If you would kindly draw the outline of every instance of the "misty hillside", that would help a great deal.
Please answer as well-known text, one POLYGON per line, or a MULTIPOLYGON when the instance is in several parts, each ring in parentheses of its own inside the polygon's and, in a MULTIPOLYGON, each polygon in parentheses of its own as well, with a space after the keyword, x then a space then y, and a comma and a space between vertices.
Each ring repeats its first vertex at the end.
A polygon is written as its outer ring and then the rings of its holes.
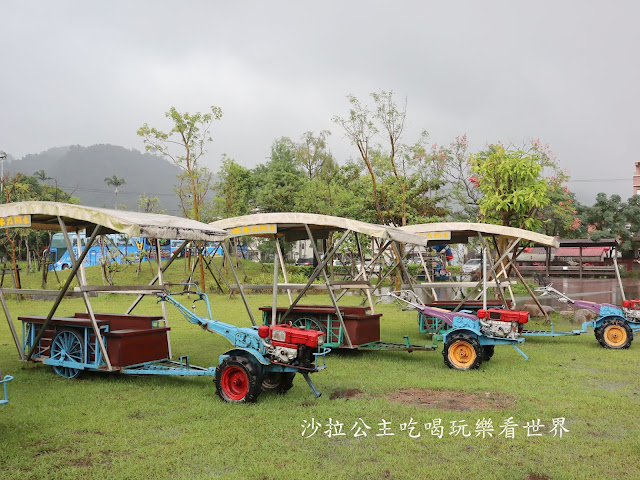
POLYGON ((74 146, 52 148, 39 154, 30 154, 19 160, 5 163, 5 174, 21 172, 26 175, 33 175, 36 171, 44 170, 47 177, 53 177, 46 182, 51 185, 56 185, 69 193, 80 198, 83 205, 113 208, 115 203, 114 189, 103 180, 114 175, 124 179, 126 183, 118 188, 117 203, 126 205, 129 210, 138 210, 139 196, 145 193, 150 197, 157 196, 168 214, 181 215, 177 198, 173 191, 180 169, 161 157, 112 145, 95 145, 90 147, 74 146))

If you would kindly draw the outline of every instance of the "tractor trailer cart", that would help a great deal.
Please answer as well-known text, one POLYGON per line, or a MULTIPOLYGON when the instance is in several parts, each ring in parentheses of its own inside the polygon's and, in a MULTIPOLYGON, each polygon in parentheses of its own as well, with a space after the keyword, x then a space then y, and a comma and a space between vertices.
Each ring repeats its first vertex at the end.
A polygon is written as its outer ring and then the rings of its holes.
POLYGON ((0 218, 13 219, 3 223, 25 227, 62 230, 73 264, 61 290, 29 290, 0 288, 0 301, 21 359, 51 365, 56 373, 66 378, 74 378, 83 371, 118 372, 125 374, 150 375, 214 376, 218 395, 227 402, 253 402, 265 390, 284 392, 290 388, 295 374, 300 373, 307 381, 316 397, 320 395, 308 376, 325 368, 324 359, 328 350, 323 346, 325 337, 322 333, 289 326, 256 326, 245 328, 213 320, 207 295, 190 289, 193 284, 184 284, 183 293, 193 294, 206 305, 207 316, 200 317, 188 310, 172 296, 163 280, 163 273, 189 242, 218 242, 227 255, 226 232, 196 221, 165 215, 120 211, 51 202, 19 202, 0 206, 0 218), (99 235, 115 234, 155 239, 158 274, 148 286, 87 286, 83 265, 84 259, 99 235), (188 356, 172 359, 166 303, 176 306, 189 321, 211 332, 222 335, 231 342, 232 348, 220 356, 217 367, 199 367, 190 364, 188 356), (42 294, 55 299, 47 315, 24 315, 17 318, 23 326, 21 342, 5 300, 5 294, 28 295, 42 294), (139 296, 124 314, 95 312, 90 297, 100 292, 132 294, 139 296), (66 296, 81 296, 87 311, 70 316, 55 315, 60 304, 66 296), (162 316, 134 315, 133 310, 145 296, 152 296, 162 304, 162 316), (182 245, 163 265, 159 239, 183 239, 182 245), (80 239, 80 231, 85 231, 86 244, 73 246, 68 230, 76 230, 75 240, 80 239), (77 280, 78 287, 70 289, 72 280, 77 280))

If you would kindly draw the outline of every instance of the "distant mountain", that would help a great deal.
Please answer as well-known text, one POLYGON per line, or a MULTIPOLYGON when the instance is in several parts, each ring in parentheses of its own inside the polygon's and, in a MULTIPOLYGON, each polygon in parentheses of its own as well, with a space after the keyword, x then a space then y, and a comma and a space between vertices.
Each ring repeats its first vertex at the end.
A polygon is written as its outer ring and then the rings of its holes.
POLYGON ((178 167, 161 157, 113 145, 96 145, 88 147, 78 146, 55 147, 38 154, 29 154, 19 160, 7 162, 5 166, 5 173, 14 174, 18 172, 31 176, 39 170, 45 170, 46 176, 52 178, 48 183, 59 187, 72 195, 80 198, 83 205, 113 208, 116 201, 113 188, 107 185, 104 179, 114 175, 125 180, 125 184, 118 188, 117 203, 126 205, 129 210, 138 210, 139 196, 144 193, 149 197, 157 196, 168 214, 180 215, 179 202, 173 190, 177 182, 177 176, 181 171, 178 167))

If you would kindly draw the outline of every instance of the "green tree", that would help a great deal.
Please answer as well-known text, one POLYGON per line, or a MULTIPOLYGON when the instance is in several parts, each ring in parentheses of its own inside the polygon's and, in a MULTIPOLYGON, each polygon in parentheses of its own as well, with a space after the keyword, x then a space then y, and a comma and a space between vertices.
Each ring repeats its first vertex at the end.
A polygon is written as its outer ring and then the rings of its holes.
POLYGON ((435 159, 441 159, 445 162, 438 165, 448 188, 447 202, 452 220, 457 221, 476 221, 479 214, 479 202, 481 195, 471 171, 471 167, 468 149, 468 139, 466 134, 454 138, 448 147, 433 145, 430 155, 435 159))
POLYGON ((180 197, 184 215, 201 221, 200 212, 210 185, 211 176, 206 168, 200 165, 200 160, 206 152, 206 146, 213 140, 209 133, 213 122, 221 119, 222 111, 219 107, 211 106, 208 113, 180 113, 173 106, 165 115, 173 124, 172 128, 167 132, 151 127, 145 123, 137 132, 145 144, 145 150, 159 153, 183 170, 183 174, 179 177, 180 183, 177 191, 180 197))
POLYGON ((397 225, 405 225, 410 221, 422 221, 443 215, 445 210, 436 206, 442 198, 439 191, 443 187, 442 168, 436 168, 436 158, 426 152, 428 141, 428 134, 424 131, 414 145, 403 144, 407 102, 398 105, 391 90, 371 93, 373 103, 372 107, 365 106, 354 96, 348 96, 350 108, 348 117, 333 117, 334 122, 342 127, 347 137, 356 147, 369 175, 369 182, 379 223, 397 225), (428 179, 426 171, 434 175, 428 179))
MULTIPOLYGON (((201 210, 205 201, 205 197, 210 187, 211 175, 207 168, 200 165, 200 161, 206 152, 206 146, 213 140, 209 133, 213 122, 221 119, 222 111, 219 107, 211 106, 209 112, 192 114, 178 112, 173 106, 165 115, 173 124, 172 128, 167 132, 151 127, 145 123, 137 132, 145 144, 145 150, 159 153, 183 170, 182 174, 178 176, 179 184, 176 190, 185 216, 201 221, 201 210)), ((204 291, 205 283, 202 252, 199 256, 201 286, 204 291)))
POLYGON ((372 118, 372 114, 367 106, 363 106, 359 100, 353 95, 348 95, 347 98, 350 104, 349 113, 347 117, 334 116, 333 121, 342 127, 347 137, 353 145, 355 145, 366 168, 369 174, 371 182, 376 211, 380 222, 384 224, 384 218, 379 197, 376 176, 371 157, 371 148, 375 136, 379 131, 372 118))
POLYGON ((305 173, 306 179, 311 180, 320 176, 325 163, 332 161, 333 158, 327 147, 327 138, 331 133, 325 130, 320 132, 318 136, 309 131, 304 133, 299 143, 294 146, 296 159, 302 169, 305 173))
POLYGON ((218 182, 214 185, 215 195, 213 203, 213 211, 215 216, 222 218, 227 218, 249 214, 252 209, 252 201, 254 197, 254 188, 252 174, 250 170, 239 165, 231 158, 223 155, 222 165, 218 173, 218 182))
POLYGON ((256 188, 255 195, 257 209, 263 212, 284 212, 293 210, 304 180, 297 168, 297 163, 295 157, 295 146, 289 138, 283 137, 273 142, 271 149, 271 155, 266 164, 258 165, 253 171, 254 180, 256 188))
POLYGON ((551 178, 549 184, 549 191, 548 195, 550 200, 549 204, 538 212, 537 216, 542 226, 542 231, 549 236, 558 236, 564 238, 579 238, 583 233, 581 228, 582 222, 578 214, 578 210, 581 206, 575 197, 574 193, 569 191, 567 186, 562 185, 562 180, 555 178, 551 178))
POLYGON ((117 177, 117 175, 113 175, 112 177, 105 178, 104 180, 109 186, 114 188, 115 196, 114 205, 114 209, 117 208, 117 200, 118 188, 126 183, 125 179, 117 177))
POLYGON ((139 196, 138 212, 163 214, 167 211, 162 208, 161 203, 157 196, 150 197, 145 193, 139 196))
POLYGON ((597 194, 595 202, 593 206, 585 208, 582 217, 582 222, 588 226, 589 235, 591 239, 596 241, 605 238, 619 238, 622 242, 621 248, 623 251, 631 249, 631 242, 633 234, 633 230, 638 228, 638 224, 633 224, 628 222, 638 219, 636 215, 640 209, 638 205, 638 201, 634 196, 630 200, 632 203, 631 209, 628 203, 624 202, 619 195, 614 194, 609 197, 603 192, 597 194))
POLYGON ((474 176, 474 182, 481 194, 479 201, 479 220, 489 223, 493 223, 532 230, 536 230, 541 223, 536 213, 550 203, 550 188, 548 180, 543 173, 544 168, 556 169, 555 163, 546 155, 534 148, 527 151, 519 149, 505 149, 501 144, 496 144, 481 152, 470 157, 471 172, 474 176))

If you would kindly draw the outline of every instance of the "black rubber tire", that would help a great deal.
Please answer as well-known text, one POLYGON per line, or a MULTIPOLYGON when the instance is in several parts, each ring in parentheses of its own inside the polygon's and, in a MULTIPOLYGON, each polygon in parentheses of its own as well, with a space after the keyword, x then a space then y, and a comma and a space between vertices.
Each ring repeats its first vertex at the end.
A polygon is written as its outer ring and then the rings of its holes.
POLYGON ((470 335, 463 333, 455 333, 450 335, 444 345, 443 352, 444 362, 449 368, 461 370, 469 370, 476 369, 481 365, 483 356, 482 347, 477 339, 470 335), (471 353, 468 358, 461 358, 456 360, 454 357, 454 352, 460 350, 460 346, 466 353, 471 353))
POLYGON ((612 318, 604 321, 600 327, 596 329, 596 338, 601 346, 604 348, 615 349, 627 349, 631 346, 633 339, 633 333, 627 322, 619 318, 612 318), (612 343, 609 338, 608 334, 611 328, 618 330, 622 329, 627 334, 622 339, 620 343, 612 343))
POLYGON ((482 347, 482 361, 485 362, 490 361, 494 354, 494 349, 495 345, 485 345, 483 346, 482 347))
POLYGON ((599 342, 599 338, 602 334, 601 327, 598 327, 594 329, 594 335, 597 341, 599 342))
POLYGON ((215 380, 217 395, 223 400, 230 403, 250 403, 256 401, 261 392, 261 388, 262 380, 259 367, 246 356, 236 355, 225 358, 216 369, 215 380), (229 379, 230 375, 234 375, 237 379, 236 384, 241 383, 240 387, 233 391, 234 381, 229 379))
POLYGON ((295 372, 270 372, 265 374, 262 380, 261 388, 263 392, 274 392, 278 394, 284 394, 293 387, 293 380, 295 376, 295 372))

